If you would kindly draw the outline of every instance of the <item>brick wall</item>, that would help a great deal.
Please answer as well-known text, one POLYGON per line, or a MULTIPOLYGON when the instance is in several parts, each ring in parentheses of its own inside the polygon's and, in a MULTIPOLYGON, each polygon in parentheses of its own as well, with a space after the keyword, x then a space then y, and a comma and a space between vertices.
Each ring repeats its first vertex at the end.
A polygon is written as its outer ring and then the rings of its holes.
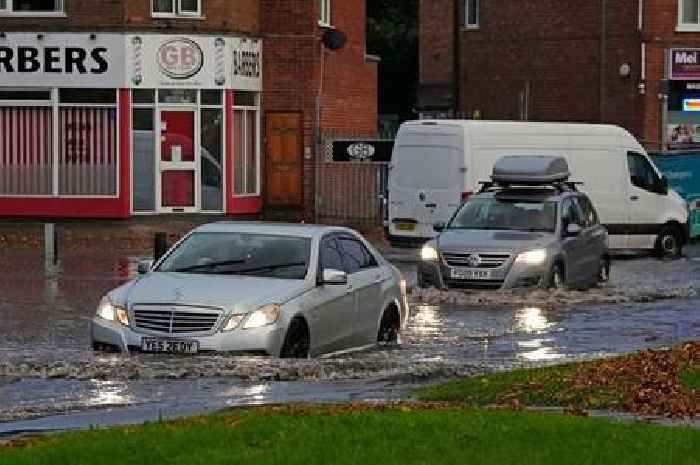
POLYGON ((93 31, 122 30, 152 30, 164 33, 179 32, 195 33, 221 32, 258 35, 260 28, 259 0, 203 0, 203 19, 155 19, 151 17, 151 0, 65 0, 66 17, 34 17, 28 18, 0 16, 0 26, 7 31, 19 30, 72 31, 88 30, 93 31))
POLYGON ((453 82, 454 47, 454 0, 419 0, 419 75, 421 84, 453 82))

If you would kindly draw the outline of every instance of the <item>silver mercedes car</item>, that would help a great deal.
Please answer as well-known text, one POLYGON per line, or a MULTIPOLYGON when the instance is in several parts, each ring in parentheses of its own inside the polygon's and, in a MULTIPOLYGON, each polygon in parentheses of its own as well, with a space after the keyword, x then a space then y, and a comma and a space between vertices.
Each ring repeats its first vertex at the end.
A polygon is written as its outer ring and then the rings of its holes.
POLYGON ((565 160, 559 157, 543 156, 502 157, 494 167, 493 182, 484 183, 482 190, 461 206, 447 225, 435 225, 441 234, 422 248, 418 272, 418 287, 457 288, 484 288, 501 289, 531 287, 561 288, 565 286, 583 288, 609 280, 610 266, 607 230, 600 223, 596 211, 588 197, 577 189, 575 184, 567 181, 570 174, 565 160))
POLYGON ((164 353, 237 352, 299 358, 376 344, 396 342, 408 318, 408 308, 405 283, 399 271, 389 263, 358 233, 347 228, 302 225, 287 225, 253 222, 221 222, 198 227, 183 238, 154 264, 139 264, 141 276, 111 291, 103 298, 91 323, 93 349, 164 353))

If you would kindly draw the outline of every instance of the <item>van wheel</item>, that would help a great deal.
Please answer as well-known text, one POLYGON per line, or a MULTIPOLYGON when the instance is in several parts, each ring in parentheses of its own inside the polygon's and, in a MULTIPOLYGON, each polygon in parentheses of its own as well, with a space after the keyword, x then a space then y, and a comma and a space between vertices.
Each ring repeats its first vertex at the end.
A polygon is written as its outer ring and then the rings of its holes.
POLYGON ((552 289, 565 289, 565 275, 564 268, 561 262, 557 260, 554 264, 550 273, 547 288, 552 289))
POLYGON ((655 246, 657 255, 662 259, 675 259, 680 257, 682 249, 680 236, 675 228, 666 225, 660 232, 655 246))
POLYGON ((609 282, 610 278, 610 271, 611 267, 610 258, 606 257, 601 258, 601 259, 597 275, 596 280, 598 284, 603 284, 609 282))
POLYGON ((310 337, 308 327, 305 321, 301 318, 294 318, 290 324, 286 334, 283 346, 280 352, 280 358, 293 358, 304 359, 309 357, 310 337))

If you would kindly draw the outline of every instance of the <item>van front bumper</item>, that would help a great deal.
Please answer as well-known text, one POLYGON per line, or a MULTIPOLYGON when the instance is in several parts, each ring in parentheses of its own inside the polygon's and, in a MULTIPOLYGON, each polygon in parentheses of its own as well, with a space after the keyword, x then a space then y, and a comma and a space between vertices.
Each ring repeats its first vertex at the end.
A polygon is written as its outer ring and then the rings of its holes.
POLYGON ((285 330, 280 325, 276 324, 254 329, 243 329, 239 328, 229 332, 218 332, 203 336, 183 336, 168 334, 148 334, 139 332, 115 322, 96 317, 90 322, 90 327, 93 346, 100 345, 117 348, 123 352, 140 351, 142 347, 142 339, 147 338, 153 338, 169 340, 193 340, 199 342, 199 352, 239 352, 264 353, 275 356, 279 355, 285 336, 285 330))

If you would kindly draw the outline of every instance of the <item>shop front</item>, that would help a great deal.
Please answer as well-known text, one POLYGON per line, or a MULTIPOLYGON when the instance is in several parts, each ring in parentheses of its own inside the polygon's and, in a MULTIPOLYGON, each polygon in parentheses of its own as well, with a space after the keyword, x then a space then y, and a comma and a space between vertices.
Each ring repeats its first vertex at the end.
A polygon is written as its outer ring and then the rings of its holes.
POLYGON ((134 214, 188 213, 256 214, 262 209, 260 167, 261 42, 257 39, 223 36, 192 36, 149 34, 10 33, 0 40, 0 215, 44 217, 128 217, 134 214))
POLYGON ((669 150, 700 150, 700 49, 670 49, 669 54, 668 87, 668 102, 666 118, 667 123, 666 130, 666 142, 669 150))

